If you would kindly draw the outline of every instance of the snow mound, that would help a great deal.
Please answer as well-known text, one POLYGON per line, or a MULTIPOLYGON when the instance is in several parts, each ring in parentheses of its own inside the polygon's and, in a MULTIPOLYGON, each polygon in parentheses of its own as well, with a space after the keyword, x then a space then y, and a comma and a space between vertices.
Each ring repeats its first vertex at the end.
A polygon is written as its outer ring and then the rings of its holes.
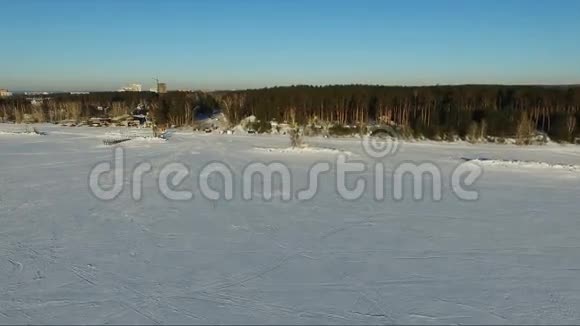
POLYGON ((160 137, 155 137, 152 129, 148 128, 133 128, 129 129, 125 129, 106 132, 104 135, 98 136, 103 139, 103 144, 110 146, 110 145, 123 144, 136 145, 140 144, 161 143, 166 141, 164 134, 160 137))
POLYGON ((0 124, 0 135, 43 135, 44 133, 38 131, 36 128, 29 125, 24 124, 0 124))
POLYGON ((134 138, 125 138, 107 139, 103 140, 104 147, 105 146, 121 145, 125 147, 136 147, 145 146, 149 144, 158 144, 165 143, 166 139, 162 138, 150 137, 136 137, 134 138))
POLYGON ((136 138, 154 138, 154 134, 152 129, 148 128, 133 128, 129 129, 117 130, 109 131, 97 137, 104 138, 116 138, 120 137, 133 139, 136 138))
POLYGON ((491 159, 478 158, 474 159, 463 158, 463 160, 471 162, 476 163, 482 166, 505 167, 517 168, 536 169, 548 169, 567 170, 571 171, 580 172, 580 165, 556 163, 555 164, 546 162, 536 161, 505 160, 491 159))
POLYGON ((4 131, 0 131, 0 135, 23 135, 34 136, 38 136, 42 134, 33 131, 19 132, 4 131))
POLYGON ((256 122, 257 122, 257 118, 253 115, 251 115, 241 120, 240 123, 233 127, 232 129, 234 133, 243 134, 247 132, 250 128, 250 125, 256 122))
POLYGON ((103 134, 100 134, 95 137, 100 138, 108 138, 106 139, 115 138, 120 138, 122 137, 122 133, 119 131, 109 131, 103 134))
POLYGON ((123 143, 124 144, 132 145, 133 144, 137 145, 140 144, 158 144, 165 143, 166 139, 154 137, 135 137, 123 143))
POLYGON ((304 146, 302 147, 289 147, 285 148, 265 147, 255 147, 254 150, 262 152, 275 153, 297 153, 301 154, 314 153, 337 154, 354 155, 350 152, 337 149, 330 148, 316 147, 304 146))

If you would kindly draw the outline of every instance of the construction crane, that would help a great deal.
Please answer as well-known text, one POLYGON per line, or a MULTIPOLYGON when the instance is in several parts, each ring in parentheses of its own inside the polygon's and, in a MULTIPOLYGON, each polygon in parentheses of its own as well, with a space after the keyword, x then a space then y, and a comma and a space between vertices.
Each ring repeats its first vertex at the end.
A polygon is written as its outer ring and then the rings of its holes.
POLYGON ((157 78, 153 78, 154 81, 156 81, 156 86, 157 94, 161 93, 160 92, 159 83, 159 79, 157 78))

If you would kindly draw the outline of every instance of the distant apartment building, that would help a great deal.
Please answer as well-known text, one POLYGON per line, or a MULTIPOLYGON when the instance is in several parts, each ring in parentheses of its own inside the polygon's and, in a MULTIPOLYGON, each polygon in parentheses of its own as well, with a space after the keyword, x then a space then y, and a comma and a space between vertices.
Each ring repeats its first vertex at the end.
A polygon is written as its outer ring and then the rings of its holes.
POLYGON ((141 92, 142 90, 142 86, 143 85, 134 83, 135 84, 130 84, 126 86, 119 89, 118 91, 121 92, 141 92))
POLYGON ((157 93, 158 92, 161 94, 167 93, 167 87, 166 83, 158 83, 158 85, 149 89, 151 90, 149 91, 157 93))
POLYGON ((164 94, 162 93, 167 93, 167 87, 166 83, 159 83, 158 86, 159 89, 159 93, 164 94))
POLYGON ((82 91, 73 91, 69 93, 72 95, 85 95, 90 94, 90 92, 82 91))
POLYGON ((13 95, 12 92, 11 92, 6 89, 0 89, 0 97, 9 97, 13 95))

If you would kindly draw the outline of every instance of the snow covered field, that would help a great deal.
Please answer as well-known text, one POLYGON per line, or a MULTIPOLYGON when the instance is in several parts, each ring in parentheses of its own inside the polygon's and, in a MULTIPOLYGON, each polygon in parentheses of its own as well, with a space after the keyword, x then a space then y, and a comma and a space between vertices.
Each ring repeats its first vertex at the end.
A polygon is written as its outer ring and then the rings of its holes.
MULTIPOLYGON (((410 194, 401 201, 392 200, 387 186, 385 201, 376 201, 371 194, 350 202, 338 196, 332 175, 321 175, 319 193, 310 201, 253 200, 244 202, 237 191, 232 201, 209 201, 200 195, 194 180, 183 184, 195 194, 191 201, 167 201, 157 189, 156 172, 169 162, 182 162, 197 172, 209 161, 225 162, 237 173, 250 162, 282 162, 290 168, 297 189, 306 185, 308 168, 318 161, 331 161, 340 153, 348 153, 349 159, 372 163, 357 139, 306 138, 308 150, 288 150, 288 136, 190 134, 186 132, 171 132, 168 141, 131 140, 117 145, 125 148, 127 172, 138 162, 147 161, 154 167, 152 173, 145 176, 143 198, 137 202, 132 199, 128 185, 116 200, 104 202, 94 197, 88 188, 88 172, 99 162, 112 160, 113 147, 103 145, 104 134, 114 129, 35 126, 47 135, 0 135, 0 324, 186 323, 381 324, 398 323, 423 324, 469 323, 498 324, 555 324, 578 323, 580 314, 580 170, 572 167, 580 165, 580 147, 555 145, 522 147, 510 145, 479 145, 429 142, 403 143, 398 153, 383 160, 388 172, 401 162, 434 162, 444 174, 443 200, 436 202, 429 199, 415 201, 410 194), (449 174, 465 158, 480 159, 485 172, 473 187, 481 194, 478 201, 460 201, 449 189, 449 174)), ((371 170, 358 175, 370 179, 371 170)))

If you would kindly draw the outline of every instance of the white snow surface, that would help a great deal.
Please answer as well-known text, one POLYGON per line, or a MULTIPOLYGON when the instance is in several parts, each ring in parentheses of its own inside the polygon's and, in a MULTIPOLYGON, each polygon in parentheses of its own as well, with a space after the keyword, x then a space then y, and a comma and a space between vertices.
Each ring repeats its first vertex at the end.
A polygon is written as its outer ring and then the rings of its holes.
MULTIPOLYGON (((473 188, 480 192, 480 199, 471 203, 457 199, 449 189, 449 174, 465 157, 490 157, 494 159, 580 165, 580 147, 554 145, 521 147, 507 145, 424 142, 404 143, 396 155, 381 159, 386 168, 385 185, 389 185, 390 173, 400 162, 433 162, 442 168, 445 184, 442 201, 415 201, 410 194, 401 201, 392 200, 387 186, 387 199, 377 202, 371 193, 373 184, 366 185, 368 194, 355 201, 342 200, 336 192, 333 173, 321 175, 318 196, 308 201, 261 200, 243 201, 238 189, 232 201, 212 202, 201 197, 195 176, 183 186, 194 191, 194 200, 181 202, 167 200, 158 192, 155 174, 168 162, 181 162, 192 168, 193 175, 211 161, 225 162, 239 175, 248 162, 283 162, 290 167, 297 190, 306 186, 308 168, 318 161, 331 161, 334 153, 259 152, 255 148, 286 148, 290 144, 287 136, 193 134, 174 133, 164 143, 146 142, 147 146, 126 146, 125 170, 129 172, 134 165, 145 160, 153 165, 152 175, 145 175, 143 197, 138 203, 130 198, 130 173, 126 173, 125 189, 117 199, 105 202, 94 197, 88 189, 89 170, 99 162, 112 160, 113 146, 102 146, 103 134, 111 129, 36 125, 39 131, 48 133, 41 137, 0 135, 0 323, 5 324, 249 324, 575 324, 580 318, 580 176, 567 169, 533 168, 524 165, 506 169, 483 165, 484 173, 473 188)), ((338 149, 356 154, 355 160, 373 164, 356 139, 305 138, 305 142, 314 147, 338 149)), ((356 174, 369 180, 371 171, 356 174)))

